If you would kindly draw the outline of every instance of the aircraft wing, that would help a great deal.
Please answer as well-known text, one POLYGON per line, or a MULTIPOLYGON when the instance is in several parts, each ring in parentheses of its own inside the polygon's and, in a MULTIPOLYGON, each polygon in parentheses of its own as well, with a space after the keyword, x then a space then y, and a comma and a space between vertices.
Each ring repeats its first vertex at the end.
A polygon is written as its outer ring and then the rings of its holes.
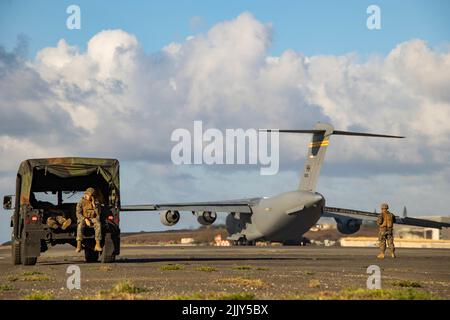
MULTIPOLYGON (((338 218, 341 217, 351 218, 363 220, 367 220, 376 221, 380 213, 375 213, 369 212, 350 209, 339 208, 333 207, 325 207, 323 216, 326 217, 338 218)), ((423 227, 434 228, 440 229, 444 227, 448 228, 450 227, 450 223, 446 223, 423 219, 395 216, 395 223, 399 224, 423 227)))
POLYGON ((199 211, 222 212, 229 212, 252 213, 251 206, 259 202, 260 198, 249 198, 247 199, 230 200, 222 201, 201 202, 183 203, 176 203, 156 204, 134 205, 125 205, 121 206, 121 211, 161 211, 166 210, 189 211, 199 211))

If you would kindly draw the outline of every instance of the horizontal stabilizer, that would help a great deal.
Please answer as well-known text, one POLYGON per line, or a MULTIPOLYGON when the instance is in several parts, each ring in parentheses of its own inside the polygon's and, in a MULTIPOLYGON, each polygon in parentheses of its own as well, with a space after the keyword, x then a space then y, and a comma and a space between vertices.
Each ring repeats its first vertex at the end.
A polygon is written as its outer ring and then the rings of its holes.
POLYGON ((403 136, 379 134, 346 131, 334 130, 334 127, 330 124, 318 122, 313 129, 304 130, 290 129, 259 129, 264 132, 285 133, 291 133, 312 134, 312 139, 308 146, 307 158, 304 164, 304 169, 300 177, 299 190, 304 191, 315 192, 320 171, 325 156, 326 150, 329 145, 330 136, 333 135, 359 136, 364 137, 398 138, 404 138, 403 136))
MULTIPOLYGON (((403 136, 389 135, 368 133, 356 132, 347 131, 333 130, 331 134, 336 135, 360 136, 373 137, 395 138, 406 138, 403 136)), ((324 134, 326 130, 314 130, 316 129, 308 130, 296 130, 276 129, 260 129, 260 131, 274 132, 287 133, 296 133, 317 134, 324 134)))
POLYGON ((359 136, 375 137, 394 138, 405 138, 404 136, 388 135, 378 134, 364 133, 356 132, 344 131, 334 130, 332 134, 337 135, 359 136))

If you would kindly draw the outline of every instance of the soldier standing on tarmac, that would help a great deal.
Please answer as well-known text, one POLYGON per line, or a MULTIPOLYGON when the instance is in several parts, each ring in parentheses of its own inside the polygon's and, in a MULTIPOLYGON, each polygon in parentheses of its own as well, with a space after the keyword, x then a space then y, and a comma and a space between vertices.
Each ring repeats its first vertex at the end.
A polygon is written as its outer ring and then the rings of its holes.
POLYGON ((389 206, 384 202, 381 206, 381 211, 380 215, 377 220, 377 224, 379 227, 379 244, 380 252, 377 258, 384 259, 385 255, 386 245, 386 241, 390 251, 392 259, 396 257, 395 250, 393 232, 393 224, 395 221, 395 217, 392 213, 388 211, 389 206))

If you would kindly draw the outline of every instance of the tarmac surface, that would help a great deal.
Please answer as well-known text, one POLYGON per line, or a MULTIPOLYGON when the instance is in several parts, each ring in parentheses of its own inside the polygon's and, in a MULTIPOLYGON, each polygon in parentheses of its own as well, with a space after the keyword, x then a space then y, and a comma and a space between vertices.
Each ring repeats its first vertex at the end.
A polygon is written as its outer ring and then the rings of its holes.
POLYGON ((377 248, 313 247, 210 247, 178 246, 168 247, 146 246, 122 246, 122 253, 113 264, 85 263, 83 253, 77 254, 71 246, 57 246, 42 254, 35 266, 12 266, 9 246, 2 246, 0 250, 0 299, 177 299, 190 298, 209 299, 241 297, 259 299, 366 298, 352 294, 366 288, 369 275, 367 268, 372 265, 379 266, 381 271, 381 286, 383 290, 395 290, 397 295, 379 295, 380 299, 393 298, 430 297, 444 299, 450 299, 450 250, 440 249, 397 249, 398 257, 394 259, 387 257, 383 260, 376 259, 377 248), (80 266, 80 289, 68 290, 67 283, 75 284, 71 273, 66 273, 71 265, 80 266))

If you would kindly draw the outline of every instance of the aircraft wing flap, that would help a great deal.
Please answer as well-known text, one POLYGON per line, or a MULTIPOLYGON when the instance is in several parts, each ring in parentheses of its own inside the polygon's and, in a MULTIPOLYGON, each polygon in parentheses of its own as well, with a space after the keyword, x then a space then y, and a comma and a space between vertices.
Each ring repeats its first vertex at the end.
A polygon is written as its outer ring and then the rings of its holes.
POLYGON ((341 217, 357 219, 364 220, 373 221, 377 221, 377 216, 370 216, 362 214, 358 214, 338 213, 326 211, 324 211, 323 217, 337 218, 341 218, 341 217))
MULTIPOLYGON (((337 218, 342 217, 358 219, 365 220, 375 221, 379 218, 379 213, 375 213, 350 209, 331 207, 325 207, 323 216, 337 218)), ((434 228, 440 229, 445 227, 446 228, 450 228, 450 223, 439 222, 430 220, 414 218, 406 217, 395 216, 395 223, 399 224, 423 227, 434 228)))
POLYGON ((231 200, 224 201, 204 202, 182 203, 153 204, 137 205, 127 205, 121 206, 121 211, 161 211, 166 210, 189 211, 200 211, 223 212, 231 212, 252 213, 251 206, 257 203, 260 198, 251 198, 247 199, 231 200))

